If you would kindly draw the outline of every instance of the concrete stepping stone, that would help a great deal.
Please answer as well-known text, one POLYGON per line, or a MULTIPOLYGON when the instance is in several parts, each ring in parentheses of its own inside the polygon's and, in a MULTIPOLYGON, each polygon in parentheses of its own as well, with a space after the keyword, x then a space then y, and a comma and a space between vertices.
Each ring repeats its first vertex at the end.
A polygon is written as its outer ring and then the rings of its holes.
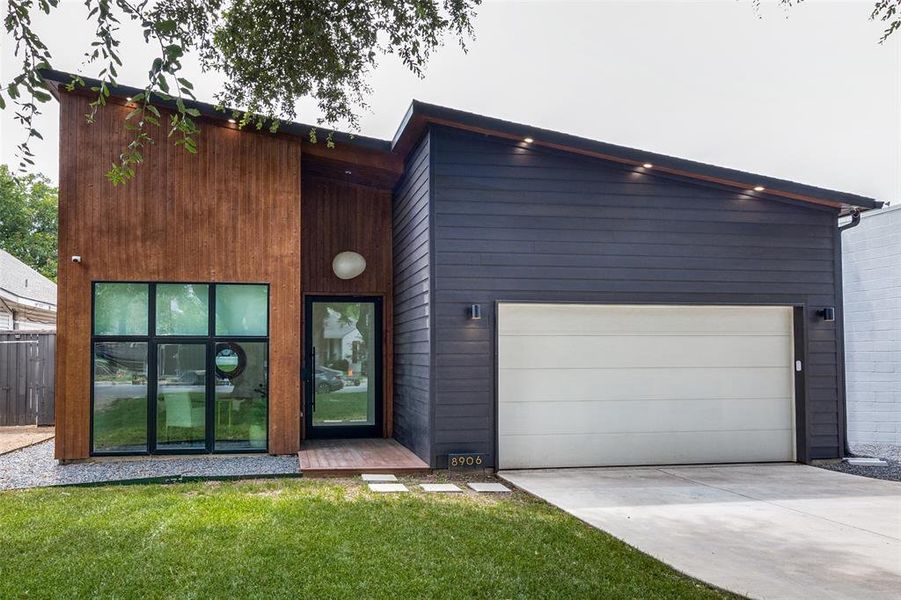
POLYGON ((391 474, 362 474, 363 481, 368 482, 394 482, 398 481, 395 475, 391 474))
POLYGON ((482 493, 508 493, 512 491, 511 489, 499 483, 469 483, 468 486, 474 491, 482 493))
POLYGON ((878 458, 864 457, 850 457, 843 459, 847 464, 861 466, 888 466, 887 462, 883 460, 878 458))
POLYGON ((440 483, 436 484, 420 484, 420 486, 425 492, 440 493, 445 493, 462 492, 463 490, 455 484, 449 483, 440 483))
POLYGON ((370 491, 381 493, 388 493, 409 492, 409 489, 404 484, 398 483, 372 483, 368 484, 370 491))

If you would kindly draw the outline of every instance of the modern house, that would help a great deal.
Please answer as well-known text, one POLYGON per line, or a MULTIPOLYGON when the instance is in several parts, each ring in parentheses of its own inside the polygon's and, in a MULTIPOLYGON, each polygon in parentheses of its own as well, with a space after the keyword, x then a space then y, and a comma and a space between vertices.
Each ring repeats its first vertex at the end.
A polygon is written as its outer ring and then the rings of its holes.
POLYGON ((845 309, 847 384, 848 437, 850 443, 872 443, 901 445, 901 206, 894 206, 862 214, 860 225, 844 234, 843 255, 843 285, 845 309))
POLYGON ((839 216, 880 206, 872 199, 594 141, 414 101, 392 141, 337 134, 334 148, 310 142, 308 125, 285 124, 274 134, 240 130, 212 106, 197 103, 203 127, 197 156, 185 155, 158 129, 133 182, 113 188, 103 175, 129 140, 122 123, 135 88, 118 87, 92 126, 84 121, 90 96, 64 91, 70 75, 47 71, 46 83, 60 102, 60 295, 56 456, 64 460, 119 453, 267 451, 292 454, 312 438, 394 438, 436 469, 448 465, 448 454, 477 453, 485 466, 499 468, 807 460, 842 456, 846 433, 839 216), (354 327, 362 381, 350 391, 318 384, 341 364, 321 363, 334 314, 354 327))
POLYGON ((0 331, 15 330, 44 330, 53 329, 56 321, 57 303, 57 285, 40 273, 4 250, 0 250, 0 331))

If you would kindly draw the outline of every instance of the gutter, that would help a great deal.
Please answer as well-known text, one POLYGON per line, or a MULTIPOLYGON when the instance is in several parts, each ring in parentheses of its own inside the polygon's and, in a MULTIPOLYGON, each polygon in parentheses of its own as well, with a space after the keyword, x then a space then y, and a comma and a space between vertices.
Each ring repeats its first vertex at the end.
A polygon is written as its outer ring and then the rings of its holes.
POLYGON ((861 221, 861 215, 860 210, 855 209, 850 212, 851 221, 847 223, 837 227, 835 235, 835 271, 836 277, 835 281, 837 296, 841 309, 839 313, 840 321, 837 330, 837 357, 839 365, 841 407, 839 411, 840 431, 842 442, 842 459, 852 455, 847 437, 847 394, 845 372, 845 347, 844 324, 844 300, 842 262, 842 233, 859 225, 861 221))
POLYGON ((844 231, 855 227, 859 225, 861 220, 861 215, 860 211, 855 209, 850 213, 851 221, 844 225, 838 227, 839 234, 844 231))

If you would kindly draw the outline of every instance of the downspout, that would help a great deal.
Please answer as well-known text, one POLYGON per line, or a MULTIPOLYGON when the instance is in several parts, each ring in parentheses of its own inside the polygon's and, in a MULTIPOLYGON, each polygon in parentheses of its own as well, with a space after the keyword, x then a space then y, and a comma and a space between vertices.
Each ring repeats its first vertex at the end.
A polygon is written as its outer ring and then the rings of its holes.
POLYGON ((851 217, 851 221, 844 225, 837 227, 840 233, 848 229, 853 228, 860 224, 861 219, 860 210, 853 210, 850 215, 851 217))
POLYGON ((839 412, 839 419, 840 433, 842 440, 842 458, 851 455, 847 434, 847 395, 845 369, 844 322, 843 272, 842 265, 842 233, 859 225, 861 220, 860 210, 854 209, 850 214, 851 218, 850 222, 837 227, 835 245, 836 300, 839 306, 836 334, 837 353, 841 406, 839 412))

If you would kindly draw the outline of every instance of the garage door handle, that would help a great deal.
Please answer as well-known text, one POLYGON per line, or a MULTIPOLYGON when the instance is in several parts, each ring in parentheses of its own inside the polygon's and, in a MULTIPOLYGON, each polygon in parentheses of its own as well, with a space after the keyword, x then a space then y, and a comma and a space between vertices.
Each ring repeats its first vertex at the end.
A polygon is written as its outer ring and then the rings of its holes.
POLYGON ((802 361, 798 360, 796 360, 795 363, 795 371, 798 372, 802 372, 802 361))

